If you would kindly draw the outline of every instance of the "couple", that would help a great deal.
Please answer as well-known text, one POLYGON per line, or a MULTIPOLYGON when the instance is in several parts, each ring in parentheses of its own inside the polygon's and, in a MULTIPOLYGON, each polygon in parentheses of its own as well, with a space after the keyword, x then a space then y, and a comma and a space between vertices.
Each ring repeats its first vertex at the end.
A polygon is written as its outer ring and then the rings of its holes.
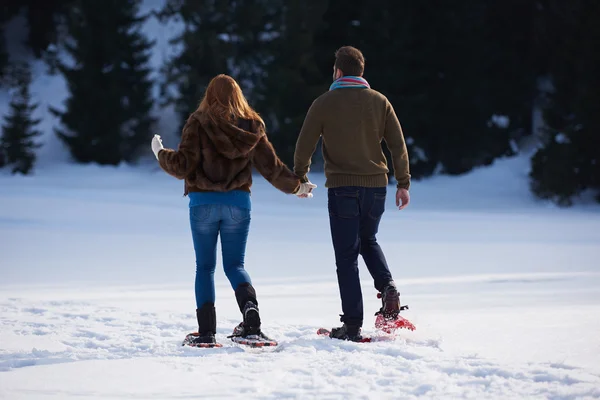
POLYGON ((306 178, 318 140, 322 136, 331 231, 343 314, 341 327, 332 329, 331 338, 360 341, 363 318, 363 306, 358 267, 358 254, 362 256, 382 299, 381 313, 386 317, 394 318, 400 310, 399 295, 382 251, 375 237, 384 210, 387 186, 387 164, 380 142, 385 140, 391 153, 397 182, 396 204, 401 210, 408 205, 410 180, 408 154, 400 125, 393 108, 385 96, 370 88, 368 83, 363 77, 364 57, 358 49, 347 46, 336 51, 333 72, 334 81, 329 90, 314 101, 307 114, 296 145, 294 172, 290 171, 277 156, 266 135, 264 121, 248 104, 238 84, 229 76, 219 75, 211 81, 197 110, 190 115, 184 127, 178 150, 164 149, 159 135, 152 139, 152 149, 162 169, 176 178, 185 180, 185 195, 189 195, 190 221, 197 266, 195 282, 198 328, 197 344, 214 344, 216 329, 214 274, 216 265, 217 237, 221 238, 224 271, 232 286, 243 320, 233 333, 243 337, 254 335, 268 339, 262 332, 256 292, 244 267, 244 258, 251 217, 250 191, 253 165, 276 189, 303 198, 312 197, 312 190, 317 187, 306 178))

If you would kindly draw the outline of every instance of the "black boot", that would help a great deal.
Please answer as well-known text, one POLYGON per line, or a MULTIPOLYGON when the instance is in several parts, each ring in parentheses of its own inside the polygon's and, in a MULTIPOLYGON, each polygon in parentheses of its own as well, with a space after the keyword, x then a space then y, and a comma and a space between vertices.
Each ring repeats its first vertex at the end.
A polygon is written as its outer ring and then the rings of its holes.
POLYGON ((345 340, 358 342, 362 341, 361 331, 361 327, 358 325, 350 325, 345 323, 340 327, 331 329, 330 338, 345 340))
POLYGON ((255 289, 248 283, 243 283, 238 286, 235 291, 235 294, 238 305, 243 317, 243 321, 239 326, 243 326, 244 334, 241 336, 256 335, 260 332, 261 323, 255 289))
POLYGON ((400 302, 400 297, 394 282, 390 281, 384 288, 382 292, 378 295, 382 300, 382 307, 377 314, 383 314, 384 318, 389 319, 396 319, 401 309, 400 302))
POLYGON ((205 303, 201 308, 196 310, 198 325, 198 336, 194 338, 192 342, 198 344, 202 343, 207 344, 215 344, 216 342, 215 336, 216 332, 216 311, 213 303, 205 303))
POLYGON ((240 311, 243 313, 247 302, 250 301, 258 307, 258 303, 255 289, 253 287, 251 284, 246 282, 239 285, 235 290, 235 295, 240 311))
POLYGON ((239 336, 243 337, 254 336, 267 340, 271 340, 261 332, 261 322, 255 290, 249 283, 243 283, 238 286, 235 291, 235 294, 238 305, 243 317, 243 321, 235 328, 232 336, 239 336))

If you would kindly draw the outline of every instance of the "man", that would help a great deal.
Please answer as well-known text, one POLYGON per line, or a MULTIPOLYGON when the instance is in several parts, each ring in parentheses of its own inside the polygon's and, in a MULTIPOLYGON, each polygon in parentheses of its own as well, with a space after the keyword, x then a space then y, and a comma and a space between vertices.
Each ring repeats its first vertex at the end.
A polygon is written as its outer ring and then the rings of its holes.
POLYGON ((318 140, 322 138, 331 232, 337 268, 337 274, 343 313, 341 320, 344 326, 332 329, 331 338, 356 341, 361 340, 361 329, 363 321, 363 306, 358 267, 358 255, 360 254, 374 280, 374 286, 381 294, 383 304, 380 311, 386 319, 396 318, 400 309, 399 295, 381 248, 376 239, 379 223, 385 207, 388 167, 380 142, 384 139, 391 153, 397 184, 396 205, 401 210, 408 205, 410 180, 408 155, 401 127, 393 108, 385 96, 371 88, 366 80, 362 78, 365 62, 362 53, 356 48, 347 46, 336 50, 333 71, 334 81, 329 90, 314 101, 308 112, 296 144, 294 172, 299 176, 302 182, 308 182, 307 175, 318 140))

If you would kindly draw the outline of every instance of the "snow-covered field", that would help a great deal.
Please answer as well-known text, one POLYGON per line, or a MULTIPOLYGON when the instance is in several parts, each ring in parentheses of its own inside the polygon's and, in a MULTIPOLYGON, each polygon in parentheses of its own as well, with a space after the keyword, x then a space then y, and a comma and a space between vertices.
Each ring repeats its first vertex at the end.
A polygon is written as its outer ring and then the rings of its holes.
MULTIPOLYGON (((503 160, 459 178, 437 177, 413 184, 411 206, 400 212, 394 210, 392 188, 379 237, 409 312, 404 314, 418 326, 416 332, 402 331, 396 339, 367 344, 341 342, 315 336, 316 328, 338 326, 340 307, 322 177, 315 173, 310 178, 319 185, 313 200, 301 200, 281 194, 257 177, 253 192, 253 218, 246 263, 258 292, 265 333, 281 342, 276 349, 252 350, 234 346, 226 337, 240 319, 232 291, 220 269, 217 273, 218 340, 225 345, 220 349, 192 349, 179 346, 186 333, 196 330, 193 284, 195 264, 182 184, 160 172, 154 163, 136 168, 106 168, 67 165, 68 153, 52 132, 58 121, 48 111, 48 105, 61 108, 67 95, 63 77, 50 75, 42 61, 34 61, 32 90, 43 133, 35 177, 12 177, 0 170, 0 399, 145 399, 206 398, 393 399, 416 398, 573 399, 600 398, 600 206, 584 201, 567 211, 532 199, 526 184, 527 157, 503 160)), ((183 26, 177 21, 162 25, 152 16, 142 30, 157 42, 150 61, 155 80, 165 59, 178 50, 167 42, 183 26)), ((366 334, 375 334, 372 315, 380 306, 366 269, 362 268, 366 334)), ((159 132, 171 148, 177 121, 171 108, 156 108, 159 132)), ((0 91, 0 115, 6 114, 11 93, 0 91)), ((164 0, 144 0, 143 13, 159 9, 164 0)), ((13 57, 28 57, 16 46, 17 34, 7 45, 13 57)))
MULTIPOLYGON (((0 177, 0 399, 47 399, 292 398, 347 399, 414 398, 579 399, 600 397, 600 207, 588 203, 564 210, 531 199, 526 186, 527 158, 514 158, 459 178, 438 177, 413 184, 411 206, 396 212, 390 195, 379 238, 409 311, 404 314, 418 326, 416 332, 402 331, 395 340, 365 344, 342 342, 316 336, 316 328, 337 326, 340 309, 322 176, 310 176, 320 186, 310 201, 280 194, 257 176, 253 190, 253 219, 246 263, 258 292, 265 332, 282 343, 277 349, 251 350, 238 347, 225 338, 241 319, 222 269, 216 273, 218 337, 225 347, 211 350, 180 347, 184 335, 196 329, 193 289, 194 257, 181 183, 165 175, 153 165, 143 168, 109 168, 57 165, 45 167, 31 177, 0 177)), ((366 319, 363 332, 374 335, 373 316, 380 303, 361 261, 366 319)))

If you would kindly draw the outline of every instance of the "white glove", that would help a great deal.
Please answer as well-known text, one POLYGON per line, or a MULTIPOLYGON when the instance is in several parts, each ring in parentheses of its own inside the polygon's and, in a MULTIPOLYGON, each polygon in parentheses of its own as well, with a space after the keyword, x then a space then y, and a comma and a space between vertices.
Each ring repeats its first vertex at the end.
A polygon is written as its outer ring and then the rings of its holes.
POLYGON ((307 183, 301 183, 299 188, 295 195, 301 198, 312 198, 313 194, 311 193, 313 189, 317 188, 317 185, 314 184, 310 182, 305 182, 307 183))
POLYGON ((164 149, 161 138, 159 135, 155 134, 152 140, 151 145, 152 150, 154 153, 158 161, 158 154, 160 150, 164 149))

